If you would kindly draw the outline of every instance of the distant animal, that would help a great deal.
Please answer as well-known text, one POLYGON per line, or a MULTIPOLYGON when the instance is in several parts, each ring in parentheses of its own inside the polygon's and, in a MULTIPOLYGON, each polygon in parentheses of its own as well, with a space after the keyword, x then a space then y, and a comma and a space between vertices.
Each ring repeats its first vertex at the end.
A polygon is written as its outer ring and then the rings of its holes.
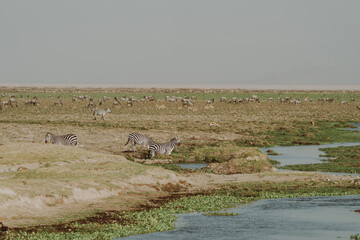
POLYGON ((211 101, 209 100, 206 101, 206 104, 213 104, 215 100, 214 97, 211 101))
POLYGON ((215 122, 210 122, 209 124, 210 128, 212 126, 219 127, 220 125, 215 122))
POLYGON ((38 100, 34 97, 34 99, 30 100, 26 100, 25 103, 25 105, 31 106, 31 105, 35 106, 39 105, 39 104, 38 100))
POLYGON ((182 99, 182 102, 183 106, 192 106, 195 104, 189 99, 182 99))
POLYGON ((180 143, 180 139, 179 137, 175 137, 168 142, 166 143, 155 143, 150 145, 149 150, 149 154, 152 159, 155 155, 156 154, 166 154, 170 155, 172 152, 175 146, 180 143))
POLYGON ((151 138, 145 135, 137 133, 133 133, 129 134, 128 140, 125 146, 130 142, 131 142, 133 151, 135 152, 136 150, 135 145, 138 144, 143 146, 141 147, 147 146, 149 148, 150 145, 155 143, 151 138))
POLYGON ((96 119, 96 115, 97 115, 101 116, 103 120, 105 120, 104 117, 106 114, 111 112, 110 108, 105 109, 107 110, 99 109, 94 109, 93 113, 94 119, 95 121, 96 119))
POLYGON ((13 105, 11 101, 9 99, 8 101, 4 101, 2 102, 2 106, 8 106, 13 107, 13 105))
POLYGON ((58 106, 62 107, 63 105, 61 98, 59 98, 59 99, 55 101, 54 105, 58 105, 58 106))
POLYGON ((52 144, 63 145, 67 145, 76 146, 78 142, 78 137, 74 134, 59 135, 59 136, 53 134, 48 132, 45 136, 45 143, 51 142, 52 144))

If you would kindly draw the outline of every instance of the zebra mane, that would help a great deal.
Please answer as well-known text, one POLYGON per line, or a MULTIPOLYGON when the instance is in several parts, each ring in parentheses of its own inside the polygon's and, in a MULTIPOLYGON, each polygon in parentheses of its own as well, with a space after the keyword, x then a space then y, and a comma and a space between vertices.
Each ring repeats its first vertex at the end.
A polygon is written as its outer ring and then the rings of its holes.
POLYGON ((174 142, 179 143, 180 141, 180 137, 176 137, 178 136, 175 137, 170 140, 170 142, 174 142))

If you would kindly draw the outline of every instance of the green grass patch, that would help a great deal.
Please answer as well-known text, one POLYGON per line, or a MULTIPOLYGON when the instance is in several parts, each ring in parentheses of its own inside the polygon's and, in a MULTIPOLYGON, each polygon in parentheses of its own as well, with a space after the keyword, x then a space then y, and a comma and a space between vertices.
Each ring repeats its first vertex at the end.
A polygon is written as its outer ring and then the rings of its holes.
POLYGON ((360 240, 360 234, 355 234, 357 235, 351 235, 350 238, 352 240, 360 240))
POLYGON ((279 165, 282 163, 276 160, 270 159, 268 161, 274 166, 279 165))
POLYGON ((310 145, 316 145, 340 142, 360 142, 360 134, 354 131, 350 131, 342 128, 352 127, 352 125, 345 122, 329 122, 325 121, 317 122, 315 127, 308 122, 301 122, 295 121, 293 122, 288 122, 285 126, 283 122, 275 122, 273 123, 276 127, 270 131, 256 133, 252 133, 253 138, 245 139, 239 139, 234 142, 239 146, 253 146, 260 147, 283 146, 310 145))

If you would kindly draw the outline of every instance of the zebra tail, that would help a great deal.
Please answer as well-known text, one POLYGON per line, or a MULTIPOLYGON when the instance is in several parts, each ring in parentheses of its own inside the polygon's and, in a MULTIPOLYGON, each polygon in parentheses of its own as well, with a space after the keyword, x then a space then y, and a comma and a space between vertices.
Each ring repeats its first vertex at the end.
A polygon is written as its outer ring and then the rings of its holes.
POLYGON ((129 137, 128 140, 125 145, 125 146, 129 143, 130 139, 129 137))

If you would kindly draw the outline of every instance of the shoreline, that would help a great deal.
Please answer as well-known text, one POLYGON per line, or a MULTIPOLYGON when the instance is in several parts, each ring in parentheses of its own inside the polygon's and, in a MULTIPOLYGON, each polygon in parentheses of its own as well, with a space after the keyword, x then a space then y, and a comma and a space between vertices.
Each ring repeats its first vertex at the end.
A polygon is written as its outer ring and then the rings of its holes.
MULTIPOLYGON (((2 225, 3 231, 0 231, 0 237, 4 237, 8 239, 12 239, 24 237, 29 239, 66 237, 82 239, 94 239, 100 236, 110 239, 125 237, 153 232, 168 231, 176 228, 175 223, 177 213, 184 213, 199 212, 217 211, 231 207, 233 203, 242 204, 263 199, 289 198, 302 197, 327 196, 336 196, 355 195, 360 193, 355 184, 351 184, 351 178, 342 176, 331 176, 332 181, 329 181, 328 175, 323 175, 315 173, 306 174, 297 172, 295 175, 297 180, 287 181, 274 181, 264 189, 262 183, 258 181, 240 182, 235 186, 229 187, 229 185, 224 184, 213 189, 201 190, 194 192, 174 192, 164 196, 150 197, 147 203, 139 206, 131 211, 117 211, 113 210, 101 211, 91 216, 86 217, 71 221, 45 225, 40 225, 16 227, 9 227, 2 225), (306 181, 310 176, 317 179, 317 185, 309 186, 306 181), (83 233, 83 229, 93 229, 91 231, 83 233), (151 224, 151 228, 143 226, 151 224), (107 225, 113 227, 110 229, 105 227, 107 225), (178 205, 183 206, 179 211, 178 205), (343 192, 342 188, 348 189, 343 192), (139 222, 134 221, 135 217, 139 222), (147 224, 143 224, 140 222, 146 222, 147 224), (254 189, 256 193, 252 192, 254 189)), ((277 173, 284 176, 289 174, 277 173)))

